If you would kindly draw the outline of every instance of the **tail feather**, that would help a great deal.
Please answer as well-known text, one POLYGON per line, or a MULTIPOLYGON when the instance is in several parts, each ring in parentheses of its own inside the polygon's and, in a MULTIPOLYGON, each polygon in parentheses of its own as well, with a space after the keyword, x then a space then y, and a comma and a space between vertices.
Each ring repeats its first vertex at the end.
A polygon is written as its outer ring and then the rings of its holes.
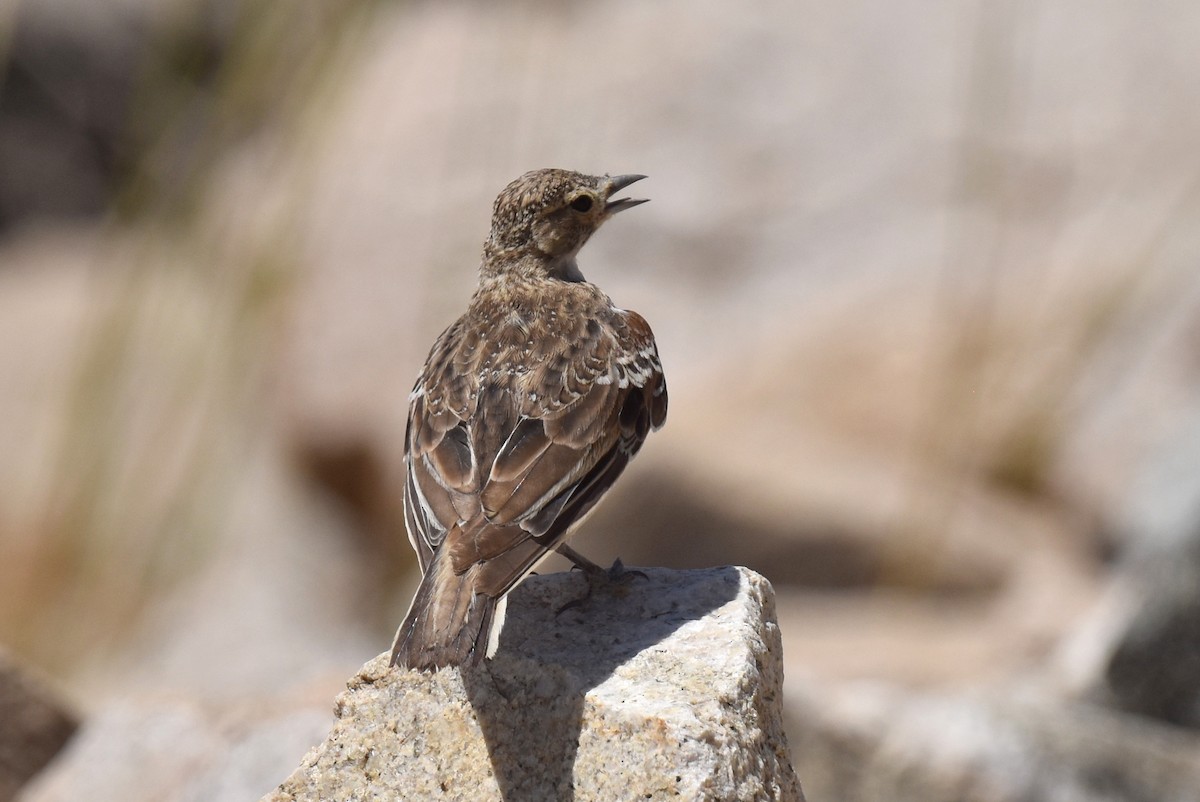
POLYGON ((497 604, 497 599, 473 591, 470 571, 462 575, 455 573, 444 549, 436 553, 423 578, 404 621, 399 628, 392 648, 391 665, 431 672, 443 667, 477 664, 488 650, 497 604))

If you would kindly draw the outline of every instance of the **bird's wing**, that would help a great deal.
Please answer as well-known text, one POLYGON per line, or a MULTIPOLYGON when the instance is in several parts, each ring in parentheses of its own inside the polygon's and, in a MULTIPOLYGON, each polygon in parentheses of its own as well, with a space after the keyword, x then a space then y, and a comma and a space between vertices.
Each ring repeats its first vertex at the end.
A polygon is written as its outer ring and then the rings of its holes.
POLYGON ((472 366, 456 364, 473 346, 465 319, 460 319, 438 337, 409 397, 408 420, 405 441, 406 480, 404 490, 404 504, 406 528, 423 573, 428 569, 434 554, 454 526, 475 516, 478 511, 478 473, 470 440, 470 411, 466 400, 472 395, 465 382, 471 376, 472 366))
POLYGON ((496 597, 507 592, 562 540, 611 485, 651 431, 665 422, 667 393, 653 337, 647 322, 633 312, 620 312, 609 327, 587 320, 540 364, 526 373, 480 384, 472 414, 458 416, 419 383, 410 410, 406 507, 423 568, 454 526, 447 547, 457 574, 472 571, 474 590, 496 597))

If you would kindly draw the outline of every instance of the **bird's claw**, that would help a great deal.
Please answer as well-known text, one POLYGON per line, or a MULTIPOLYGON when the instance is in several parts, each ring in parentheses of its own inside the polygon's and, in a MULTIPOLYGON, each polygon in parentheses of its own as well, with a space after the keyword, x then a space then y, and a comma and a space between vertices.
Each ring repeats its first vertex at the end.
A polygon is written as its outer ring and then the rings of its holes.
POLYGON ((635 578, 649 579, 643 571, 636 569, 627 569, 623 564, 620 558, 617 558, 609 569, 604 572, 609 583, 626 584, 630 582, 635 578))
POLYGON ((589 600, 597 589, 622 588, 636 578, 649 579, 645 573, 636 569, 627 569, 618 557, 609 569, 603 569, 598 566, 588 567, 577 563, 572 569, 583 572, 587 580, 587 588, 583 595, 564 604, 556 610, 556 616, 570 609, 579 607, 589 600))

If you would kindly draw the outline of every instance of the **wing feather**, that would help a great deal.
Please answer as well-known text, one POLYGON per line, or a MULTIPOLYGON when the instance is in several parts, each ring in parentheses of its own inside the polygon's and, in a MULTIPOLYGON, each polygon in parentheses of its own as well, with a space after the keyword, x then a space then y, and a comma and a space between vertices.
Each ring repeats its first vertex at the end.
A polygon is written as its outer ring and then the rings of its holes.
POLYGON ((476 592, 496 597, 509 591, 587 515, 624 469, 651 430, 661 426, 666 417, 666 387, 650 327, 637 313, 614 310, 615 316, 606 327, 587 317, 577 322, 577 330, 553 339, 558 346, 536 366, 521 369, 514 358, 489 351, 455 324, 440 337, 410 399, 405 496, 406 522, 424 570, 444 540, 454 573, 469 578, 476 592))

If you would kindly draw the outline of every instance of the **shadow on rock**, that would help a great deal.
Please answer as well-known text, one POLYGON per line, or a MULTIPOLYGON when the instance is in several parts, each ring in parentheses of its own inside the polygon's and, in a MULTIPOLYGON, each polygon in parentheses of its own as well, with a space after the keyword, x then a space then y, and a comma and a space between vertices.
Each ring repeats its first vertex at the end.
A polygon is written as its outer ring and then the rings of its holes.
POLYGON ((698 620, 738 596, 740 574, 729 566, 702 571, 703 580, 688 582, 686 596, 679 591, 678 572, 653 568, 627 584, 596 592, 581 604, 558 613, 563 606, 586 593, 587 583, 582 574, 574 574, 571 582, 533 576, 510 596, 505 628, 495 658, 464 674, 464 683, 485 739, 495 777, 505 801, 550 800, 565 802, 574 799, 573 771, 582 728, 585 696, 633 656, 660 643, 689 622, 698 620))

